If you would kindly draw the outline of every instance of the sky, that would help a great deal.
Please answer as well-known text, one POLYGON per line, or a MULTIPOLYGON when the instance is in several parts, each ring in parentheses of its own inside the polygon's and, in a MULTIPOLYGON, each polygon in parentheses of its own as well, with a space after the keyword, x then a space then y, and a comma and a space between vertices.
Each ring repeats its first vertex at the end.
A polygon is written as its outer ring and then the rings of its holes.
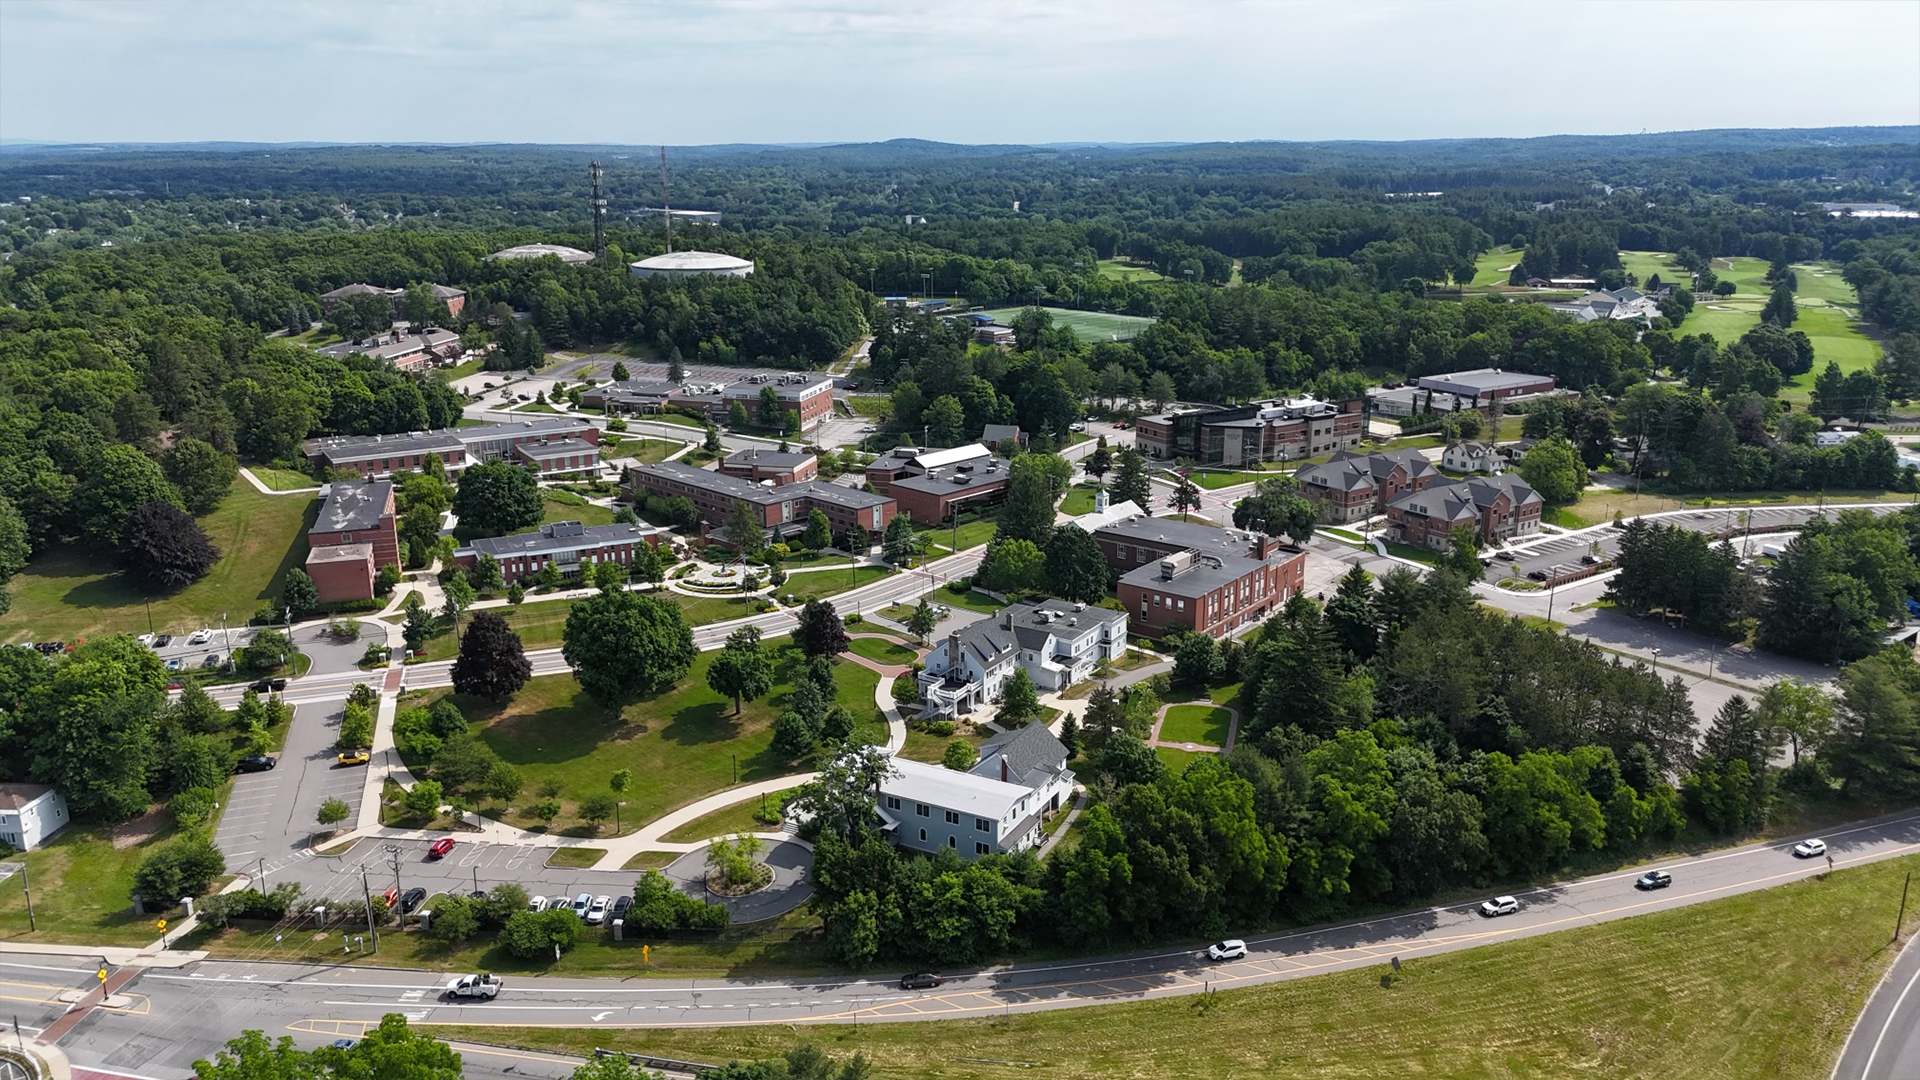
POLYGON ((666 144, 862 142, 911 137, 963 143, 1131 142, 1451 138, 1920 123, 1920 0, 1606 3, 1160 0, 910 3, 717 0, 706 2, 277 0, 273 3, 0 0, 0 140, 70 142, 492 142, 666 144))

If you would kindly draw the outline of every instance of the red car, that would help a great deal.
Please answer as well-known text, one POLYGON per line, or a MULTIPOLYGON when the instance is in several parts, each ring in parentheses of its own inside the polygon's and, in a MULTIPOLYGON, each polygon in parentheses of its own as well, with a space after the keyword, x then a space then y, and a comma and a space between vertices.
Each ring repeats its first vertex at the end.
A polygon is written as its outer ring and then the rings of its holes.
POLYGON ((447 837, 435 841, 428 850, 428 859, 437 859, 442 857, 452 850, 455 845, 455 838, 447 837))
POLYGON ((399 893, 397 888, 389 886, 380 896, 384 899, 389 910, 391 910, 397 902, 399 898, 399 893))

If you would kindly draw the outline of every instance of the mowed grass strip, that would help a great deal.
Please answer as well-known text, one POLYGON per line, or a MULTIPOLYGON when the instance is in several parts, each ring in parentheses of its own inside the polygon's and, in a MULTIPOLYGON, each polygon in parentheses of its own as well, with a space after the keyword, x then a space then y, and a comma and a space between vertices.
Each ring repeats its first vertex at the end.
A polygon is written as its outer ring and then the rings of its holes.
POLYGON ((34 913, 35 932, 31 930, 20 878, 10 878, 0 889, 0 942, 16 943, 55 942, 136 947, 151 943, 159 936, 154 917, 133 915, 130 899, 134 873, 142 859, 172 838, 175 829, 167 823, 149 837, 115 847, 115 827, 74 824, 63 829, 44 846, 27 853, 7 856, 12 861, 25 861, 35 894, 34 913))
POLYGON ((248 470, 263 484, 275 491, 296 491, 318 488, 319 482, 310 475, 296 471, 265 466, 253 466, 248 470))
MULTIPOLYGON (((712 1063, 772 1056, 809 1041, 839 1056, 866 1055, 878 1076, 966 1080, 1041 1075, 1060 1080, 1256 1077, 1297 1078, 1421 1077, 1427 1080, 1477 1080, 1489 1077, 1647 1078, 1712 1077, 1826 1078, 1859 1010, 1892 955, 1887 946, 1905 874, 1920 868, 1920 857, 1907 857, 1695 906, 1430 957, 1405 956, 1390 989, 1381 986, 1388 964, 1217 993, 1205 1008, 1183 997, 963 1020, 847 1025, 615 1030, 435 1027, 435 1035, 586 1054, 597 1046, 712 1063)), ((1920 927, 1920 912, 1909 906, 1907 932, 1920 927)))
POLYGON ((1230 712, 1222 708, 1194 705, 1178 705, 1169 707, 1158 737, 1163 741, 1186 742, 1219 747, 1225 747, 1230 725, 1230 712))
POLYGON ((857 637, 851 640, 849 648, 853 653, 878 663, 893 665, 910 665, 918 659, 917 654, 912 650, 899 644, 881 638, 857 637))
POLYGON ((12 581, 13 605, 0 632, 0 641, 78 639, 106 633, 142 633, 149 629, 149 603, 153 628, 160 632, 185 633, 209 624, 217 626, 224 611, 230 625, 244 625, 262 601, 278 596, 285 571, 303 565, 308 550, 306 532, 317 506, 311 497, 263 494, 239 477, 219 507, 197 520, 222 555, 204 579, 174 592, 147 592, 116 571, 114 558, 78 541, 50 541, 12 581))
POLYGON ((744 832, 759 832, 778 831, 779 825, 760 822, 755 816, 764 808, 769 816, 778 817, 781 805, 781 794, 774 794, 763 797, 755 797, 704 815, 667 833, 662 839, 677 843, 697 842, 744 832))
POLYGON ((774 591, 781 597, 792 596, 800 604, 812 599, 827 597, 880 580, 894 573, 892 567, 862 566, 855 571, 843 572, 837 569, 812 571, 806 573, 790 575, 785 584, 774 591))

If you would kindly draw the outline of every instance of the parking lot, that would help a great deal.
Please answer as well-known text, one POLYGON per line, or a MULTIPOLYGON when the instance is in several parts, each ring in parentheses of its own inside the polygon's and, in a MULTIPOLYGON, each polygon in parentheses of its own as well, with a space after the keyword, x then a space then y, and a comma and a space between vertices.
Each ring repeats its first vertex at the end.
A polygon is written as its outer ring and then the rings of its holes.
POLYGON ((323 831, 316 818, 321 804, 331 797, 347 802, 349 815, 341 827, 353 827, 367 779, 366 767, 340 767, 333 744, 342 718, 343 701, 298 705, 284 747, 273 770, 238 775, 216 830, 215 841, 233 873, 255 873, 263 868, 271 885, 277 872, 309 858, 306 847, 315 832, 323 831))
MULTIPOLYGON (((1837 510, 1816 506, 1763 507, 1746 511, 1705 509, 1653 519, 1659 523, 1707 533, 1730 529, 1751 531, 1752 535, 1736 535, 1731 538, 1734 548, 1743 558, 1758 556, 1767 545, 1787 542, 1779 530, 1796 529, 1814 517, 1836 514, 1837 510)), ((1553 567, 1581 568, 1587 556, 1609 561, 1617 554, 1620 532, 1615 526, 1586 532, 1573 536, 1548 534, 1542 538, 1523 541, 1509 550, 1517 557, 1509 561, 1492 552, 1493 562, 1488 572, 1488 578, 1526 577, 1538 571, 1544 575, 1553 567)), ((1872 509, 1875 514, 1888 514, 1902 508, 1895 504, 1883 504, 1872 509)))

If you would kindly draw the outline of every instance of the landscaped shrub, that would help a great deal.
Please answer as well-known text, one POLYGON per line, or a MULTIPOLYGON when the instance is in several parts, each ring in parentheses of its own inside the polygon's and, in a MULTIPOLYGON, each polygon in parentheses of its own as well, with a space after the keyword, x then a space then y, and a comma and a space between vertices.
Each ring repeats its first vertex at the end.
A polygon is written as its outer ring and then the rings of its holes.
POLYGON ((859 613, 854 613, 847 615, 844 619, 844 623, 850 626, 860 624, 864 622, 864 616, 859 613))
POLYGON ((575 916, 570 908, 554 908, 543 912, 519 911, 508 918, 500 934, 499 943, 512 955, 521 959, 552 958, 557 945, 562 955, 575 946, 584 930, 581 920, 575 916))
POLYGON ((657 934, 676 929, 722 929, 729 923, 730 913, 724 905, 706 902, 680 892, 671 880, 658 870, 647 870, 636 883, 634 891, 635 903, 626 917, 625 926, 640 932, 657 934))
POLYGON ((205 836, 194 834, 174 841, 156 849, 145 857, 135 872, 132 895, 157 904, 172 905, 181 897, 198 896, 207 891, 214 879, 225 870, 225 859, 205 836))

